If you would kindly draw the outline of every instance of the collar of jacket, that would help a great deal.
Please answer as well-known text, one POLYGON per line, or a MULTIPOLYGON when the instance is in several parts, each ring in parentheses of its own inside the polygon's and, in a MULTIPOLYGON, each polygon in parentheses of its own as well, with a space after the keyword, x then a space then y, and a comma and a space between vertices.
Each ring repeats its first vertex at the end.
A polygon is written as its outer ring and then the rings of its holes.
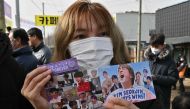
POLYGON ((169 45, 164 45, 164 47, 158 55, 154 55, 151 50, 149 45, 148 47, 145 51, 144 54, 145 59, 156 61, 159 60, 164 60, 168 58, 169 56, 170 58, 171 51, 171 47, 170 49, 169 45))
POLYGON ((32 48, 34 52, 38 52, 40 49, 44 47, 44 42, 42 42, 36 47, 32 47, 32 48))
POLYGON ((26 46, 25 46, 21 48, 19 48, 13 51, 13 57, 17 57, 21 55, 25 55, 30 54, 28 55, 32 54, 32 50, 28 45, 26 46))

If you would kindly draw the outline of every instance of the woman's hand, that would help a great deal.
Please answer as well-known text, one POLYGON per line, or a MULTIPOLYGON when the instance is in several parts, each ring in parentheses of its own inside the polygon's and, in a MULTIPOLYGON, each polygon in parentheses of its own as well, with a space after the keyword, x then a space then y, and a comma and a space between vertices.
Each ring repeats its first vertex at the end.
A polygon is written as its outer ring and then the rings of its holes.
POLYGON ((23 87, 21 91, 22 95, 26 97, 31 103, 35 108, 36 109, 49 109, 49 104, 46 98, 46 96, 45 92, 44 87, 50 79, 51 77, 51 70, 48 70, 48 68, 44 66, 43 67, 39 67, 34 70, 28 74, 27 75, 25 79, 23 87))
POLYGON ((107 109, 140 109, 137 107, 132 103, 128 101, 123 99, 110 96, 110 98, 109 96, 104 104, 104 107, 107 109))

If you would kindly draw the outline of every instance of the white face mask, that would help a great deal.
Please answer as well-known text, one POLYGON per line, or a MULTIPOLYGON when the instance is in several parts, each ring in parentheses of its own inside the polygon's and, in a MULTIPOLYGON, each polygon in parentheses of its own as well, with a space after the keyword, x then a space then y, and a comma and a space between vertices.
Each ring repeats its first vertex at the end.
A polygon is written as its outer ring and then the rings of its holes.
POLYGON ((109 65, 111 60, 113 57, 113 46, 110 38, 108 37, 92 37, 88 38, 72 42, 69 45, 69 49, 71 56, 77 58, 78 63, 80 67, 82 67, 86 69, 95 69, 101 66, 108 65, 109 65))
POLYGON ((151 47, 151 50, 154 55, 155 55, 159 54, 161 50, 156 48, 151 47))

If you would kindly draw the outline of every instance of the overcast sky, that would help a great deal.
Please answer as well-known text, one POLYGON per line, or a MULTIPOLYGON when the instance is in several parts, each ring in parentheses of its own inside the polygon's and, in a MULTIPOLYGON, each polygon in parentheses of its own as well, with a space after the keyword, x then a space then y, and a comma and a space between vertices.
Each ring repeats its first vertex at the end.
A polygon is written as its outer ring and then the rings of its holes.
MULTIPOLYGON (((101 3, 113 14, 117 13, 117 12, 134 11, 138 11, 139 4, 139 0, 90 0, 93 2, 97 2, 101 3)), ((173 5, 188 0, 142 0, 142 8, 143 12, 155 12, 157 9, 173 5)), ((37 5, 38 4, 40 8, 41 6, 41 2, 45 2, 46 6, 46 11, 52 11, 56 12, 56 11, 60 12, 65 10, 69 5, 75 1, 76 0, 34 0, 32 1, 37 1, 37 5)), ((27 0, 22 0, 25 1, 27 0)))
MULTIPOLYGON (((20 0, 20 18, 34 22, 35 22, 35 15, 42 15, 42 2, 46 3, 45 4, 45 14, 48 15, 61 15, 75 0, 20 0)), ((117 13, 129 11, 138 11, 139 4, 139 0, 90 0, 93 2, 98 2, 104 5, 109 11, 113 16, 117 13)), ((188 0, 142 0, 142 11, 145 12, 149 12, 154 13, 156 10, 169 6, 183 2, 188 0)), ((15 0, 4 0, 7 2, 11 5, 12 5, 13 16, 13 20, 14 22, 15 4, 15 0)))
MULTIPOLYGON (((61 15, 75 0, 20 0, 20 12, 21 18, 29 20, 34 22, 34 15, 37 15, 42 14, 42 2, 46 3, 45 4, 45 14, 50 15, 61 15)), ((98 2, 104 5, 109 11, 113 16, 117 13, 121 12, 132 11, 138 11, 139 4, 139 0, 90 0, 93 2, 98 2)), ((145 12, 149 12, 154 13, 156 10, 169 6, 183 2, 188 0, 142 0, 142 11, 145 12)), ((7 2, 12 5, 12 10, 14 14, 15 12, 15 0, 4 0, 7 2)))

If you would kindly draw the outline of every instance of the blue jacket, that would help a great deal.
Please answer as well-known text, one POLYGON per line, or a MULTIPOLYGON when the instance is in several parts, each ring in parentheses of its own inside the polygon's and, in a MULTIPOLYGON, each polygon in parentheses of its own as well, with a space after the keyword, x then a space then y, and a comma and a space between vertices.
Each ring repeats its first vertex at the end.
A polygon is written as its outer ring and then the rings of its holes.
POLYGON ((19 63, 22 68, 24 68, 25 73, 28 73, 37 67, 38 61, 36 57, 32 54, 32 49, 28 46, 24 46, 26 47, 16 49, 15 51, 14 49, 13 56, 17 62, 18 63, 19 63))

